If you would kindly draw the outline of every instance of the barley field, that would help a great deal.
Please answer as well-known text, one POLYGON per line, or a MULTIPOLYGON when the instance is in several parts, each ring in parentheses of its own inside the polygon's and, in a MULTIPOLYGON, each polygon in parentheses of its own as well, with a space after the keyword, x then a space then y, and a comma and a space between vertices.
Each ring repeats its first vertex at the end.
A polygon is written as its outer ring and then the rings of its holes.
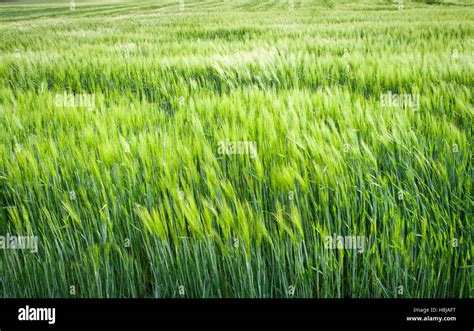
POLYGON ((192 298, 470 298, 473 293, 472 156, 474 0, 425 1, 336 0, 238 0, 76 1, 4 1, 0 3, 0 298, 192 298))

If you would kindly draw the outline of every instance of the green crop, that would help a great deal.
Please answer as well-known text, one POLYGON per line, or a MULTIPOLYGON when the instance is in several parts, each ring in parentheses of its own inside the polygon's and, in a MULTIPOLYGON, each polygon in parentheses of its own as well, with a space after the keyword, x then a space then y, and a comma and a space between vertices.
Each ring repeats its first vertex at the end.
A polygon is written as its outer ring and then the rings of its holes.
POLYGON ((213 297, 422 298, 469 297, 472 293, 472 154, 474 3, 470 1, 404 1, 401 7, 396 1, 218 0, 91 2, 77 0, 73 11, 67 1, 0 3, 0 249, 0 297, 213 297), (38 252, 6 247, 7 236, 38 237, 38 252))

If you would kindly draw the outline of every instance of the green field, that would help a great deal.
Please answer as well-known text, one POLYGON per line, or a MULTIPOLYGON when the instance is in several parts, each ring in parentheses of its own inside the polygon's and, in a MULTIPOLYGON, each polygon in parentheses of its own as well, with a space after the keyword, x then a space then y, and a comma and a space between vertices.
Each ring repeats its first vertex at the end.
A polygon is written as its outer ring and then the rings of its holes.
POLYGON ((293 0, 76 1, 74 11, 67 0, 0 3, 0 297, 156 297, 395 298, 472 297, 474 284, 472 254, 472 142, 474 67, 474 0, 429 1, 371 1, 293 0), (14 236, 37 239, 37 250, 9 242, 14 236))

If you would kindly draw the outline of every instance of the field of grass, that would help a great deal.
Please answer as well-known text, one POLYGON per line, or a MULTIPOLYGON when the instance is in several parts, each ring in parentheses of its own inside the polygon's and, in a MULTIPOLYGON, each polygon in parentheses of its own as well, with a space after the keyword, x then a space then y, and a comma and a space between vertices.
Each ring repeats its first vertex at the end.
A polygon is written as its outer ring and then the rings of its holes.
POLYGON ((37 236, 38 250, 0 248, 0 297, 264 297, 367 298, 471 297, 473 292, 472 156, 474 1, 404 1, 402 6, 392 1, 275 0, 77 1, 73 11, 67 1, 1 3, 0 13, 0 236, 37 236), (341 235, 347 240, 327 243, 341 235))

